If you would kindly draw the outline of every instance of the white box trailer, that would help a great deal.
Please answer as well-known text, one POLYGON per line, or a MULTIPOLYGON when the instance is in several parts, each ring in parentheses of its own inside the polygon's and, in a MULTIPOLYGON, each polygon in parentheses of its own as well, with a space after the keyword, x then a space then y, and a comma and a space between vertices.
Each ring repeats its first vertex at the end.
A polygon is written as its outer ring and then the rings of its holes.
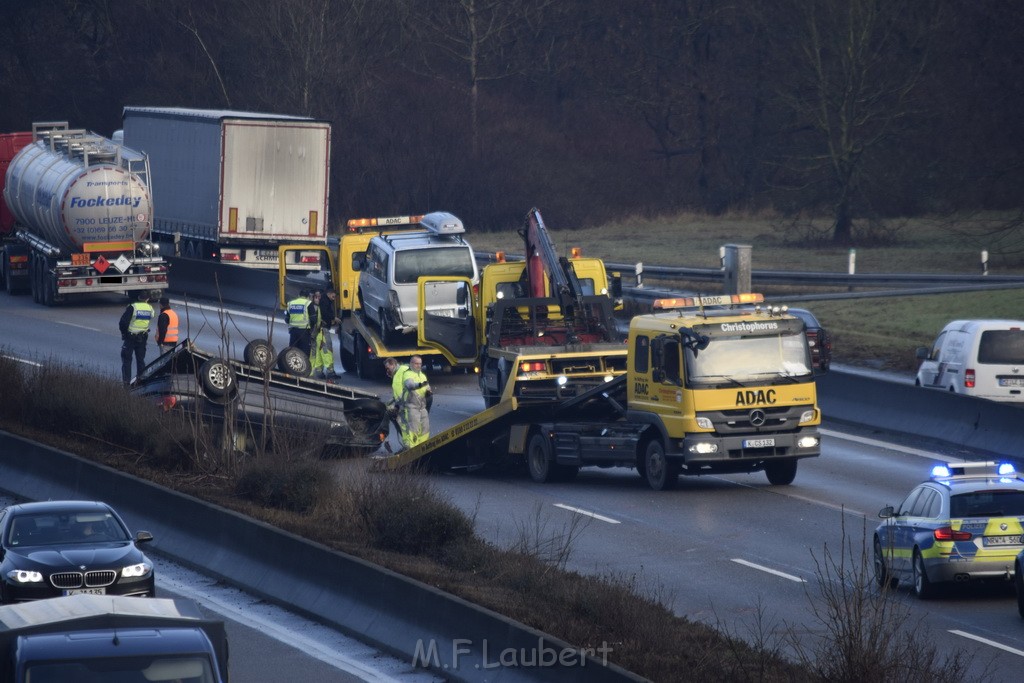
MULTIPOLYGON (((304 117, 224 110, 140 107, 124 107, 123 136, 126 145, 149 154, 156 208, 153 231, 159 240, 173 242, 176 256, 277 269, 278 244, 325 244, 327 233, 331 123, 304 117)), ((311 270, 319 267, 316 253, 294 252, 299 264, 306 263, 311 270)))

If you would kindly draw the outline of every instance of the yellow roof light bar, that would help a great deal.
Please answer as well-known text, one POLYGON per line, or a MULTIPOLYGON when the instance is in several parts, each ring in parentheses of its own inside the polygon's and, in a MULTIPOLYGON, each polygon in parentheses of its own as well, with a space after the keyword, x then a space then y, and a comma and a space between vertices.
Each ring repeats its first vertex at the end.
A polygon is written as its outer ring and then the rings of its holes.
POLYGON ((365 228, 381 227, 405 225, 417 225, 423 220, 423 215, 411 215, 407 216, 378 217, 368 218, 359 218, 349 219, 347 223, 348 231, 353 232, 365 228))
POLYGON ((764 295, 759 293, 745 293, 741 294, 668 298, 656 299, 652 305, 654 309, 663 309, 696 308, 703 307, 761 303, 764 301, 764 295))

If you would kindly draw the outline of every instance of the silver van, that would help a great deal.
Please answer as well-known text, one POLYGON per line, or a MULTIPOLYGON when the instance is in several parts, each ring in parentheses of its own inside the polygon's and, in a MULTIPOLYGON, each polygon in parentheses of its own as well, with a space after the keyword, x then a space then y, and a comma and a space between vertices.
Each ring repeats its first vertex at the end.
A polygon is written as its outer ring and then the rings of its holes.
POLYGON ((987 319, 989 320, 959 320, 948 323, 936 339, 932 347, 919 347, 916 355, 921 362, 915 381, 915 385, 1004 402, 1024 402, 1024 321, 987 319))
MULTIPOLYGON (((452 276, 470 278, 475 287, 479 282, 479 273, 471 246, 462 238, 465 230, 461 220, 448 212, 433 212, 422 217, 420 230, 374 236, 365 253, 353 259, 353 268, 360 270, 358 294, 359 304, 366 317, 380 329, 382 342, 389 347, 403 342, 416 345, 415 336, 410 340, 402 336, 416 331, 418 316, 418 278, 422 276, 452 276)), ((457 316, 468 313, 469 302, 464 291, 455 282, 432 288, 431 298, 425 308, 436 314, 457 316)))

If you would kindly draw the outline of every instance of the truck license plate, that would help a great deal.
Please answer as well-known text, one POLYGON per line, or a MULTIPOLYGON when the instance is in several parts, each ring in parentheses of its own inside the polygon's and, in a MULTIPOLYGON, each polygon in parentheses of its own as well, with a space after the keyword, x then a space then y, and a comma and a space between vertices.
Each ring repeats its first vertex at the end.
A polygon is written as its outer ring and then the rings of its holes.
POLYGON ((766 438, 764 439, 753 439, 743 440, 743 448, 758 448, 775 447, 775 438, 766 438))
POLYGON ((70 595, 81 594, 104 595, 106 592, 104 587, 100 587, 96 588, 88 588, 64 590, 62 594, 66 596, 70 595))
POLYGON ((257 249, 255 252, 256 261, 271 262, 277 262, 279 254, 277 250, 271 250, 257 249))

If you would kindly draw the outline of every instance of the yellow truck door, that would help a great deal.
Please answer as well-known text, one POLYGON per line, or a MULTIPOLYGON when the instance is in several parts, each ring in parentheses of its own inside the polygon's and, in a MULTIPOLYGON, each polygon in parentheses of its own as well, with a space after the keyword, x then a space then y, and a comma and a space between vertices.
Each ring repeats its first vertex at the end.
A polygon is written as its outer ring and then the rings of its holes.
POLYGON ((463 277, 423 276, 418 279, 418 316, 417 337, 419 346, 438 350, 452 366, 475 364, 479 348, 473 298, 474 294, 471 280, 463 277), (456 301, 456 306, 437 307, 431 304, 438 301, 456 301))

